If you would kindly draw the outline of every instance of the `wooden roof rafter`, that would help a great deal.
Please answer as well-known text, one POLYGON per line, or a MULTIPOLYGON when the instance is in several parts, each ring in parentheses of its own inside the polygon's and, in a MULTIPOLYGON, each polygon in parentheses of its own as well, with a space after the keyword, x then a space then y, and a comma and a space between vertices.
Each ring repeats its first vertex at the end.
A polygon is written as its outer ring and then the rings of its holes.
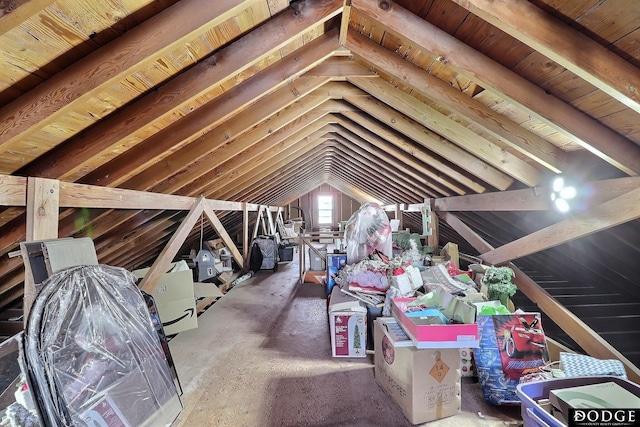
MULTIPOLYGON (((624 356, 594 331, 585 323, 565 308, 545 290, 512 263, 507 265, 515 271, 514 282, 521 291, 534 302, 557 324, 562 326, 565 331, 570 336, 590 355, 605 359, 612 358, 620 360, 625 366, 629 378, 637 381, 640 377, 640 370, 624 356)), ((464 238, 468 242, 481 253, 490 253, 495 249, 450 211, 441 214, 442 219, 464 238)))
POLYGON ((215 6, 207 5, 206 0, 196 0, 195 4, 178 3, 158 14, 97 51, 72 65, 43 84, 14 101, 0 110, 0 123, 14 122, 11 126, 6 126, 0 136, 0 147, 6 147, 25 133, 41 127, 44 119, 64 114, 72 108, 74 102, 93 96, 96 89, 119 79, 130 73, 132 67, 140 67, 167 53, 175 46, 186 42, 196 34, 214 26, 218 25, 247 7, 250 2, 238 0, 220 0, 215 6), (64 96, 50 96, 50 94, 57 94, 62 87, 66 88, 64 96), (20 116, 22 120, 13 120, 20 116))
MULTIPOLYGON (((550 126, 579 143, 588 150, 626 173, 633 175, 640 173, 640 149, 634 146, 625 138, 568 104, 549 94, 539 87, 499 64, 430 23, 417 17, 395 3, 388 3, 394 6, 384 10, 369 0, 353 0, 352 7, 381 23, 389 30, 398 34, 425 50, 435 53, 446 66, 455 70, 477 82, 485 89, 496 93, 533 115, 542 119, 550 126)), ((546 36, 557 38, 558 33, 550 33, 546 36)), ((557 39, 552 45, 565 43, 557 39)))
POLYGON ((533 48, 634 110, 640 113, 640 70, 590 38, 562 22, 531 3, 511 0, 501 0, 490 2, 475 0, 452 0, 501 30, 533 48))

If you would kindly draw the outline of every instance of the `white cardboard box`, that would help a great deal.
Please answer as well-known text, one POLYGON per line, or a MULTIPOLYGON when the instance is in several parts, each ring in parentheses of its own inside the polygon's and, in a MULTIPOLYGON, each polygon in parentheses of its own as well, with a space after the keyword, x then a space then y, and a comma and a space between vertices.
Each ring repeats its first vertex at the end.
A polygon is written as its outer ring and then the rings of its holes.
POLYGON ((436 420, 455 415, 461 412, 460 357, 459 349, 417 349, 406 336, 402 338, 402 330, 394 318, 379 318, 374 321, 375 380, 401 409, 411 424, 418 424, 436 420))
POLYGON ((341 291, 339 286, 334 286, 331 294, 328 308, 332 350, 333 357, 366 357, 366 352, 367 334, 366 336, 367 323, 366 319, 367 315, 366 307, 363 307, 358 300, 345 294, 341 291))
MULTIPOLYGON (((179 262, 170 264, 167 271, 160 279, 155 289, 151 294, 154 298, 163 327, 166 335, 173 335, 185 330, 198 328, 193 278, 193 273, 188 267, 184 268, 187 264, 183 261, 179 262), (184 266, 180 265, 184 262, 184 266)), ((137 278, 143 278, 149 270, 149 267, 144 269, 134 270, 133 273, 137 278)))

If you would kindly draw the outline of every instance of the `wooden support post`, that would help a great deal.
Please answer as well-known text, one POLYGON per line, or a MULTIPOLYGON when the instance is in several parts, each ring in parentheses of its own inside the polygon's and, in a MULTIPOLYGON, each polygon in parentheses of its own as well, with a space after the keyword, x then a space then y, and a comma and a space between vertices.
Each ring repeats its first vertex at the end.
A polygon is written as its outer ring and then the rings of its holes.
POLYGON ((434 254, 438 254, 439 242, 439 236, 438 217, 433 210, 434 206, 434 199, 425 199, 425 205, 428 205, 430 208, 429 213, 431 221, 430 222, 431 234, 427 238, 427 246, 434 248, 434 254))
POLYGON ((153 264, 149 271, 142 280, 139 286, 142 290, 148 293, 152 293, 162 275, 166 273, 167 268, 202 214, 204 207, 204 197, 200 196, 195 202, 193 206, 178 228, 153 264))
POLYGON ((256 238, 258 234, 259 227, 261 226, 262 220, 262 211, 263 213, 264 206, 260 205, 257 211, 257 213, 256 222, 254 226, 254 230, 252 236, 252 240, 256 238))
POLYGON ((349 26, 349 21, 351 9, 351 0, 345 0, 342 12, 339 41, 340 39, 340 46, 344 46, 346 42, 346 39, 349 26))
POLYGON ((26 229, 26 241, 53 239, 58 237, 59 194, 60 183, 58 180, 30 177, 27 180, 27 206, 26 229))
MULTIPOLYGON (((27 180, 26 223, 26 241, 54 239, 58 237, 58 231, 60 182, 58 180, 30 177, 27 180)), ((24 320, 25 325, 30 310, 36 296, 36 289, 28 257, 23 259, 25 267, 24 294, 23 306, 24 320)))
POLYGON ((402 216, 403 209, 402 209, 404 205, 403 204, 402 208, 400 204, 396 204, 395 215, 395 219, 399 220, 398 230, 404 230, 403 219, 403 214, 402 216))
MULTIPOLYGON (((247 203, 243 203, 243 256, 245 260, 248 260, 249 254, 249 212, 247 203)), ((243 266, 244 269, 248 266, 243 266)))
POLYGON ((271 210, 269 206, 267 206, 265 210, 268 222, 268 225, 269 235, 274 235, 275 233, 275 225, 273 220, 273 216, 271 210))
POLYGON ((219 219, 215 213, 207 203, 205 200, 203 203, 204 214, 208 219, 212 226, 217 233, 224 242, 227 247, 230 251, 237 264, 242 268, 244 267, 244 260, 242 255, 237 248, 235 244, 227 232, 219 219))
POLYGON ((284 222, 283 215, 282 213, 284 209, 282 207, 278 207, 278 209, 276 215, 276 220, 275 222, 276 232, 278 227, 284 227, 284 222))
POLYGON ((301 285, 304 281, 305 265, 306 261, 305 256, 305 245, 304 241, 302 237, 302 231, 298 235, 299 262, 299 284, 301 285))

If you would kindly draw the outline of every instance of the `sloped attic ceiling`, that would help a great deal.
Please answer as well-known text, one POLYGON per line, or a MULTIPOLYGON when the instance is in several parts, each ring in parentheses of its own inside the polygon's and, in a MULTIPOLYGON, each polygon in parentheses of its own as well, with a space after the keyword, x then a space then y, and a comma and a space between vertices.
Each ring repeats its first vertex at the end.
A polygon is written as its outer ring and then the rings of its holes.
MULTIPOLYGON (((78 0, 13 0, 0 10, 0 173, 170 194, 283 206, 326 182, 359 201, 375 200, 385 204, 422 202, 427 199, 546 186, 551 177, 561 173, 588 181, 637 176, 640 171, 640 28, 640 3, 611 0, 496 0, 346 1, 130 0, 93 2, 78 0)), ((59 236, 92 235, 101 262, 132 269, 154 260, 185 215, 181 211, 77 210, 66 209, 60 216, 59 236)), ((24 208, 7 206, 0 216, 0 305, 6 307, 21 301, 23 274, 22 260, 6 256, 25 238, 24 208)), ((583 272, 582 265, 592 267, 628 302, 638 303, 635 271, 609 267, 603 256, 612 252, 631 260, 638 257, 638 219, 612 229, 617 238, 593 264, 576 259, 572 272, 583 272)), ((465 212, 462 218, 472 228, 501 245, 561 218, 545 212, 513 214, 465 212)), ((531 270, 544 270, 558 254, 546 252, 525 259, 531 270)), ((221 213, 223 223, 230 229, 243 219, 235 213, 221 213)), ((464 242, 456 232, 443 223, 442 236, 464 242)), ((611 241, 601 231, 594 244, 611 241)), ((189 239, 197 241, 199 229, 189 239)))

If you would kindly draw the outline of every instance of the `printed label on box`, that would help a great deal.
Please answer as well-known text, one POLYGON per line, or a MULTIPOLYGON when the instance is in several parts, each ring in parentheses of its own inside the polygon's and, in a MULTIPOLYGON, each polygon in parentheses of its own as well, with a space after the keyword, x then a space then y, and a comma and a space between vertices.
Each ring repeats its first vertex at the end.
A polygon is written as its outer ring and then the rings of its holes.
POLYGON ((334 320, 335 324, 334 338, 335 340, 335 356, 345 356, 358 355, 363 353, 364 337, 364 324, 362 316, 346 315, 336 315, 334 320))
POLYGON ((436 356, 436 361, 430 371, 430 375, 434 378, 440 383, 444 380, 448 371, 449 371, 449 368, 440 358, 439 352, 436 356))
POLYGON ((114 403, 109 395, 102 399, 91 409, 82 416, 83 421, 88 425, 103 427, 130 427, 124 416, 117 406, 114 403))

